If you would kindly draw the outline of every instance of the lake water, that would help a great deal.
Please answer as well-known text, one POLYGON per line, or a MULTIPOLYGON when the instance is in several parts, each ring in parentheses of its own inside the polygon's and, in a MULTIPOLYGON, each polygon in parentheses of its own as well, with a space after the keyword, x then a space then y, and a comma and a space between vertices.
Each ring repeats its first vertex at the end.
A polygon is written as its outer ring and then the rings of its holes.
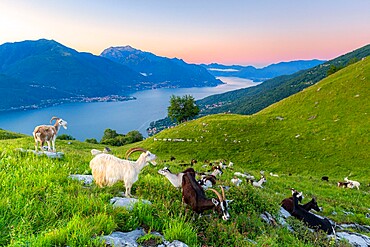
POLYGON ((151 122, 166 117, 171 95, 181 96, 190 94, 197 100, 211 95, 253 86, 260 84, 247 79, 231 77, 219 77, 225 84, 215 87, 193 88, 165 89, 148 90, 138 92, 131 95, 138 99, 121 102, 74 103, 34 110, 0 113, 0 128, 24 134, 31 135, 35 126, 41 124, 48 124, 52 116, 60 117, 68 122, 68 129, 60 129, 59 134, 68 134, 81 141, 83 141, 88 138, 94 138, 100 141, 105 129, 109 128, 115 130, 119 133, 124 134, 132 130, 139 130, 145 137, 147 136, 146 129, 151 122))

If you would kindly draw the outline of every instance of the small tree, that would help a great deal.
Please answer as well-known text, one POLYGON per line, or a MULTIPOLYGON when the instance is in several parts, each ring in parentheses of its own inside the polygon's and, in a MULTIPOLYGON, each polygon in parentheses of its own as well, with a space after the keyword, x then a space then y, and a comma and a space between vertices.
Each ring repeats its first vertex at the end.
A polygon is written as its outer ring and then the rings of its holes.
POLYGON ((190 95, 184 95, 183 97, 172 95, 170 99, 170 105, 168 108, 168 115, 172 121, 176 121, 178 123, 189 120, 199 114, 200 109, 199 108, 195 103, 195 102, 194 98, 190 95))

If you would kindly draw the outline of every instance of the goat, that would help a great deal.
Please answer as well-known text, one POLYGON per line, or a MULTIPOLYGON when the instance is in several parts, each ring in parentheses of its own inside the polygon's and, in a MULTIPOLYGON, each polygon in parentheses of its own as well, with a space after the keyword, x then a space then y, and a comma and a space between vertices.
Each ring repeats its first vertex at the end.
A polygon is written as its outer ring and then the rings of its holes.
POLYGON ((233 179, 231 179, 231 181, 234 185, 239 186, 242 182, 242 180, 236 176, 235 175, 233 179))
POLYGON ((221 185, 222 197, 217 191, 213 189, 208 189, 215 193, 218 199, 214 198, 207 198, 203 189, 196 181, 192 173, 188 172, 184 174, 182 182, 182 199, 184 203, 190 206, 194 212, 200 214, 207 210, 213 210, 217 211, 221 216, 222 214, 222 219, 226 221, 230 218, 228 211, 228 201, 226 200, 224 190, 221 185))
POLYGON ((126 189, 125 194, 126 197, 131 197, 131 189, 133 184, 138 180, 138 176, 141 170, 150 162, 154 165, 156 165, 155 160, 157 156, 144 149, 140 148, 130 148, 126 153, 126 159, 121 159, 114 156, 110 154, 101 153, 96 155, 90 162, 90 167, 92 170, 92 174, 96 184, 100 187, 107 186, 111 186, 119 181, 123 181, 126 189), (129 156, 133 153, 139 151, 143 152, 136 161, 132 161, 128 160, 129 156))
POLYGON ((262 185, 263 183, 267 181, 263 175, 262 175, 261 179, 258 181, 253 181, 252 184, 254 187, 263 188, 262 185))
MULTIPOLYGON (((300 206, 307 211, 309 211, 312 209, 313 209, 319 212, 320 211, 321 211, 317 203, 316 198, 312 197, 312 199, 307 203, 302 205, 298 205, 300 206)), ((281 202, 281 206, 291 214, 292 214, 293 210, 293 197, 288 197, 290 198, 286 198, 281 202)), ((298 200, 301 202, 303 198, 302 192, 299 192, 297 195, 298 200)), ((295 192, 297 191, 295 190, 291 190, 295 192)))
POLYGON ((170 182, 174 187, 179 188, 182 186, 182 178, 184 174, 183 172, 175 174, 171 173, 171 172, 168 167, 164 167, 163 169, 158 170, 158 173, 165 176, 170 182))
POLYGON ((191 173, 195 178, 196 173, 194 169, 192 168, 188 168, 182 172, 175 174, 170 171, 168 167, 164 167, 163 169, 158 170, 158 173, 165 176, 170 182, 174 187, 179 188, 182 186, 182 178, 185 172, 186 173, 191 173))
POLYGON ((360 183, 358 182, 359 181, 349 180, 347 176, 346 178, 345 176, 344 181, 349 183, 350 184, 346 187, 352 188, 356 187, 359 191, 360 183))
POLYGON ((198 183, 202 186, 202 188, 205 190, 215 185, 216 183, 216 177, 213 175, 202 175, 201 179, 199 181, 198 179, 198 183))
POLYGON ((244 177, 249 181, 251 180, 255 180, 255 177, 249 174, 242 173, 238 172, 235 172, 234 175, 244 177))
POLYGON ((324 176, 320 179, 323 181, 329 181, 329 177, 328 176, 324 176))
POLYGON ((38 148, 38 144, 40 141, 41 145, 41 150, 43 146, 46 141, 48 145, 48 151, 52 151, 56 152, 55 145, 55 141, 61 125, 65 129, 67 129, 67 122, 64 120, 60 118, 53 116, 50 121, 50 124, 51 124, 54 119, 56 124, 52 125, 43 125, 36 126, 33 132, 33 136, 35 141, 35 151, 37 152, 38 148), (52 145, 52 150, 51 148, 52 145))
POLYGON ((345 188, 349 188, 350 184, 349 182, 337 182, 337 186, 340 187, 345 188))
POLYGON ((211 174, 209 175, 212 175, 216 177, 219 175, 221 176, 223 173, 222 168, 221 170, 220 166, 212 166, 212 169, 207 172, 210 172, 212 170, 211 174))
POLYGON ((304 222, 309 226, 317 230, 322 230, 327 233, 330 234, 335 234, 335 231, 329 220, 325 218, 320 218, 313 214, 309 212, 300 206, 299 207, 298 201, 298 197, 297 199, 298 192, 295 191, 293 194, 293 210, 292 215, 298 219, 303 221, 304 222))

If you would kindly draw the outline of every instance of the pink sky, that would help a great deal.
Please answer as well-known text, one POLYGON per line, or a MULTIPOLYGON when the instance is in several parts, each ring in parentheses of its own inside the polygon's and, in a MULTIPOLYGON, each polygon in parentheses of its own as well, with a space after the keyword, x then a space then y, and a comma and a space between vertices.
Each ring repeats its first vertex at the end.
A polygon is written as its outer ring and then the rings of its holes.
POLYGON ((42 38, 53 39, 69 47, 98 55, 107 47, 130 45, 138 49, 151 52, 161 56, 181 58, 190 63, 217 63, 262 66, 283 61, 303 59, 330 59, 370 43, 370 0, 263 0, 259 1, 239 0, 220 1, 198 0, 179 1, 167 0, 111 0, 107 1, 93 0, 55 0, 51 1, 37 0, 0 0, 0 44, 25 40, 34 40, 42 38))

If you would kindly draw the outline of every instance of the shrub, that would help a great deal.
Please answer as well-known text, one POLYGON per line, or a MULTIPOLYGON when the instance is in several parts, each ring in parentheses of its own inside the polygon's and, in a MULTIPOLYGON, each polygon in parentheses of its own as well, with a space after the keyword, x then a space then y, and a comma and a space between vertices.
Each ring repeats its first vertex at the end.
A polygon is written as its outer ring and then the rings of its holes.
POLYGON ((55 139, 62 140, 77 140, 75 138, 70 135, 64 134, 57 136, 57 138, 55 139))

